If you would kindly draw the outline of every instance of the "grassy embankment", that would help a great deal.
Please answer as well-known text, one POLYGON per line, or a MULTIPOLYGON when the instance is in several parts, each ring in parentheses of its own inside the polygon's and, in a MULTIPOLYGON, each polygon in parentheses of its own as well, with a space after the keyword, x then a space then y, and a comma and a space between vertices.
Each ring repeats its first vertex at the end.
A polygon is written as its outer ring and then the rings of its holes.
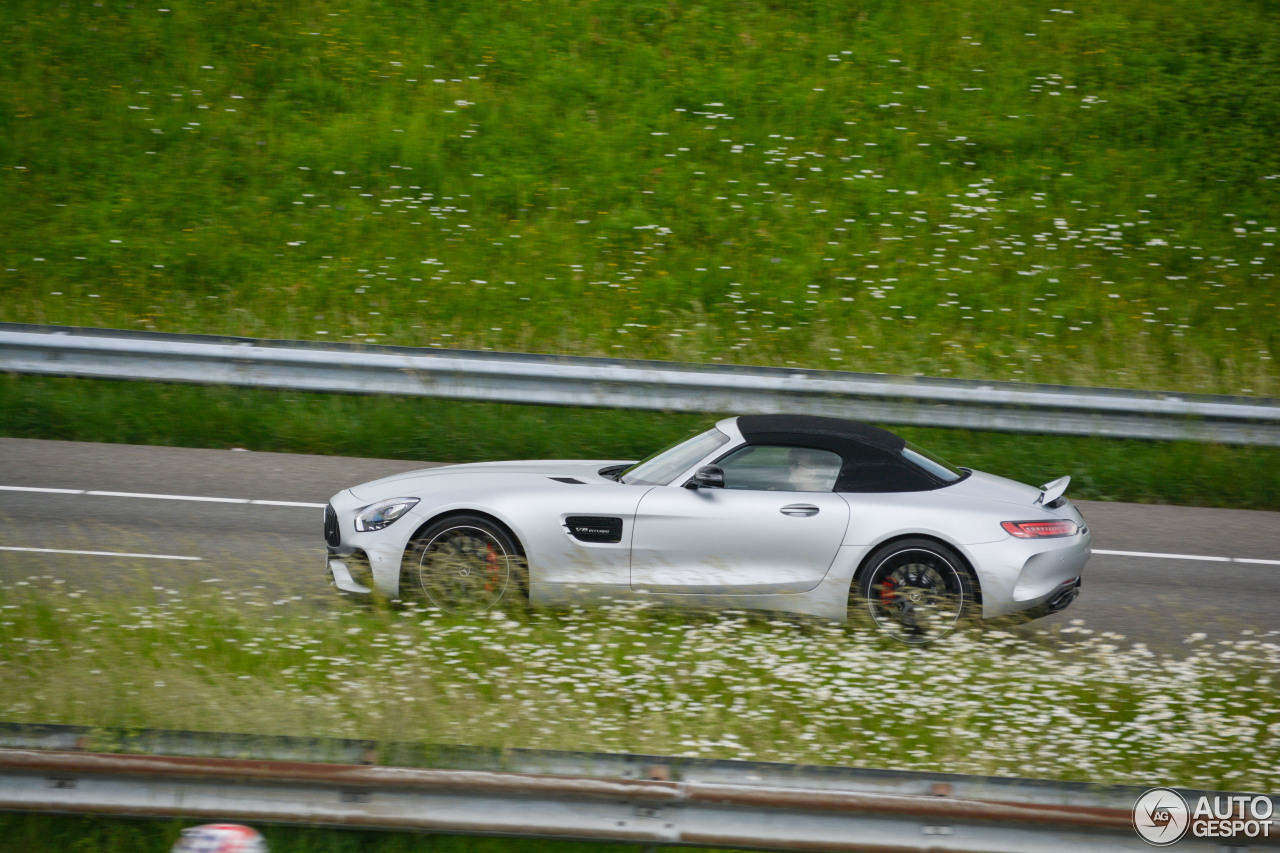
MULTIPOLYGON (((178 2, 167 8, 4 3, 0 17, 11 42, 0 58, 1 231, 0 320, 293 338, 663 358, 1265 395, 1280 395, 1272 354, 1279 325, 1275 294, 1280 57, 1277 10, 1237 1, 1084 3, 1069 11, 955 1, 908 4, 724 4, 582 3, 434 4, 429 11, 368 2, 251 8, 178 2)), ((146 440, 219 446, 226 436, 176 412, 147 410, 155 391, 15 379, 23 411, 6 410, 0 430, 27 435, 106 396, 151 424, 146 440)), ((1152 489, 1104 485, 1089 495, 1274 507, 1275 455, 1213 449, 1190 478, 1236 484, 1241 469, 1272 485, 1186 489, 1188 450, 1140 447, 1135 456, 1168 471, 1152 489)), ((291 395, 244 395, 249 446, 278 446, 291 395)), ((1072 449, 1048 466, 1090 481, 1107 462, 1072 449)), ((330 434, 359 432, 362 408, 333 400, 330 434)), ((449 444, 432 442, 418 456, 459 459, 449 444)), ((550 412, 523 418, 581 424, 581 416, 550 412)), ((63 426, 51 428, 88 439, 115 432, 63 426)), ((365 446, 371 455, 398 455, 395 440, 365 446)), ((617 416, 601 414, 589 431, 611 433, 617 416)), ((1148 478, 1132 465, 1117 484, 1148 478)), ((324 443, 303 434, 299 451, 324 443)), ((529 451, 551 456, 552 440, 529 451)))
POLYGON ((495 612, 482 618, 461 618, 414 605, 395 608, 322 607, 258 587, 228 587, 212 579, 185 588, 139 571, 138 583, 120 582, 131 594, 106 600, 47 577, 0 585, 0 670, 8 690, 0 705, 2 720, 125 728, 210 729, 248 733, 674 755, 1136 784, 1152 782, 1228 790, 1276 790, 1280 770, 1270 758, 1280 746, 1279 644, 1274 633, 1212 642, 1193 635, 1180 653, 1157 650, 1071 624, 1050 636, 990 629, 954 634, 923 650, 894 643, 868 628, 762 615, 665 613, 627 605, 596 611, 495 612))
POLYGON ((233 2, 55 6, 31 0, 3 4, 0 20, 10 40, 0 59, 0 148, 4 149, 0 320, 302 338, 768 364, 1277 396, 1275 251, 1280 168, 1280 10, 1239 0, 1083 2, 1068 12, 1025 1, 992 8, 974 0, 787 4, 719 2, 689 6, 642 2, 446 4, 314 3, 248 7, 233 2))

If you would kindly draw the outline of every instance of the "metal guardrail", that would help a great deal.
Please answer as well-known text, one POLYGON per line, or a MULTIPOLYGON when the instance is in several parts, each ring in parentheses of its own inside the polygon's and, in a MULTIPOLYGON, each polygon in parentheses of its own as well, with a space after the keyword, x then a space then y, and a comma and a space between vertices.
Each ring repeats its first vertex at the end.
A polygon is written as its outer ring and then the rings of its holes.
MULTIPOLYGON (((451 748, 430 753, 451 766, 426 769, 279 759, 302 751, 369 759, 366 742, 254 738, 256 758, 208 757, 207 753, 244 747, 244 737, 174 732, 114 734, 58 727, 2 727, 0 741, 9 747, 24 742, 27 748, 0 750, 0 810, 200 819, 534 837, 552 837, 649 844, 845 851, 961 851, 983 853, 1045 849, 1064 851, 1148 850, 1132 828, 1132 807, 1142 789, 994 778, 640 756, 451 748), (104 737, 121 737, 121 745, 163 744, 198 755, 138 755, 64 751, 71 743, 90 744, 104 737)), ((1280 849, 1280 837, 1206 840, 1188 837, 1176 845, 1182 851, 1221 851, 1225 842, 1255 849, 1280 849)), ((1280 824, 1271 823, 1272 836, 1280 836, 1280 824)))
POLYGON ((1280 446, 1280 401, 1242 397, 1175 394, 792 369, 725 366, 377 346, 359 346, 9 324, 0 324, 0 372, 242 386, 322 392, 419 396, 547 405, 738 413, 804 413, 845 417, 872 422, 1004 431, 1280 446))

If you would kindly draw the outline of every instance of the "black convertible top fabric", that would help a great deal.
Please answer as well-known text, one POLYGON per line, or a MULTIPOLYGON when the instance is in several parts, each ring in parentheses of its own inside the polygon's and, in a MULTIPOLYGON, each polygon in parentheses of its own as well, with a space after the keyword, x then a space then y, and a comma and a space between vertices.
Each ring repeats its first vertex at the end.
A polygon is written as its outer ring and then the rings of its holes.
POLYGON ((748 444, 819 448, 841 455, 842 465, 834 487, 835 492, 854 493, 877 493, 926 491, 944 487, 947 483, 900 454, 906 443, 904 439, 888 431, 859 422, 827 417, 800 415, 753 415, 738 417, 737 425, 748 444))
POLYGON ((905 440, 889 431, 859 422, 836 418, 805 415, 748 415, 737 418, 737 426, 745 438, 751 443, 773 442, 789 436, 834 439, 840 442, 854 441, 895 454, 905 446, 905 440))

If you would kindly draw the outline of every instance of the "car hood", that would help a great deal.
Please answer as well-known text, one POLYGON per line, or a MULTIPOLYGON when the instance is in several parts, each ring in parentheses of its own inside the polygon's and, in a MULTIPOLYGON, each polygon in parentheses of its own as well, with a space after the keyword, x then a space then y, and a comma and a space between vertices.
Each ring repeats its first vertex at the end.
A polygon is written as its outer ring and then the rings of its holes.
POLYGON ((533 460, 458 464, 405 472, 355 486, 348 490, 359 500, 374 500, 382 498, 391 486, 399 486, 410 492, 424 481, 460 476, 501 474, 572 478, 587 483, 613 482, 600 476, 598 472, 601 468, 632 463, 624 460, 533 460))
POLYGON ((1044 493, 1039 488, 1006 478, 978 471, 971 471, 968 476, 943 490, 948 494, 979 500, 993 501, 1024 506, 1035 505, 1044 493))

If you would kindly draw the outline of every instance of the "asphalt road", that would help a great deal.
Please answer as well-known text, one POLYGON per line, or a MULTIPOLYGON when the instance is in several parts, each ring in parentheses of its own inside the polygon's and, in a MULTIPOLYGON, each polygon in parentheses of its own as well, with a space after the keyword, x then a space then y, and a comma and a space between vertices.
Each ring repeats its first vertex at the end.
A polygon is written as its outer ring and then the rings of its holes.
MULTIPOLYGON (((323 504, 341 488, 386 475, 439 463, 29 440, 0 438, 0 581, 9 582, 31 575, 52 575, 92 589, 106 589, 142 572, 158 582, 177 583, 199 580, 261 584, 308 596, 328 591, 321 534, 323 504)), ((1039 626, 1063 625, 1080 618, 1090 630, 1122 633, 1128 640, 1165 648, 1180 647, 1186 636, 1199 631, 1211 639, 1237 637, 1242 630, 1280 631, 1280 513, 1080 501, 1079 505, 1093 531, 1095 553, 1087 567, 1082 596, 1069 610, 1033 624, 1039 626)))

